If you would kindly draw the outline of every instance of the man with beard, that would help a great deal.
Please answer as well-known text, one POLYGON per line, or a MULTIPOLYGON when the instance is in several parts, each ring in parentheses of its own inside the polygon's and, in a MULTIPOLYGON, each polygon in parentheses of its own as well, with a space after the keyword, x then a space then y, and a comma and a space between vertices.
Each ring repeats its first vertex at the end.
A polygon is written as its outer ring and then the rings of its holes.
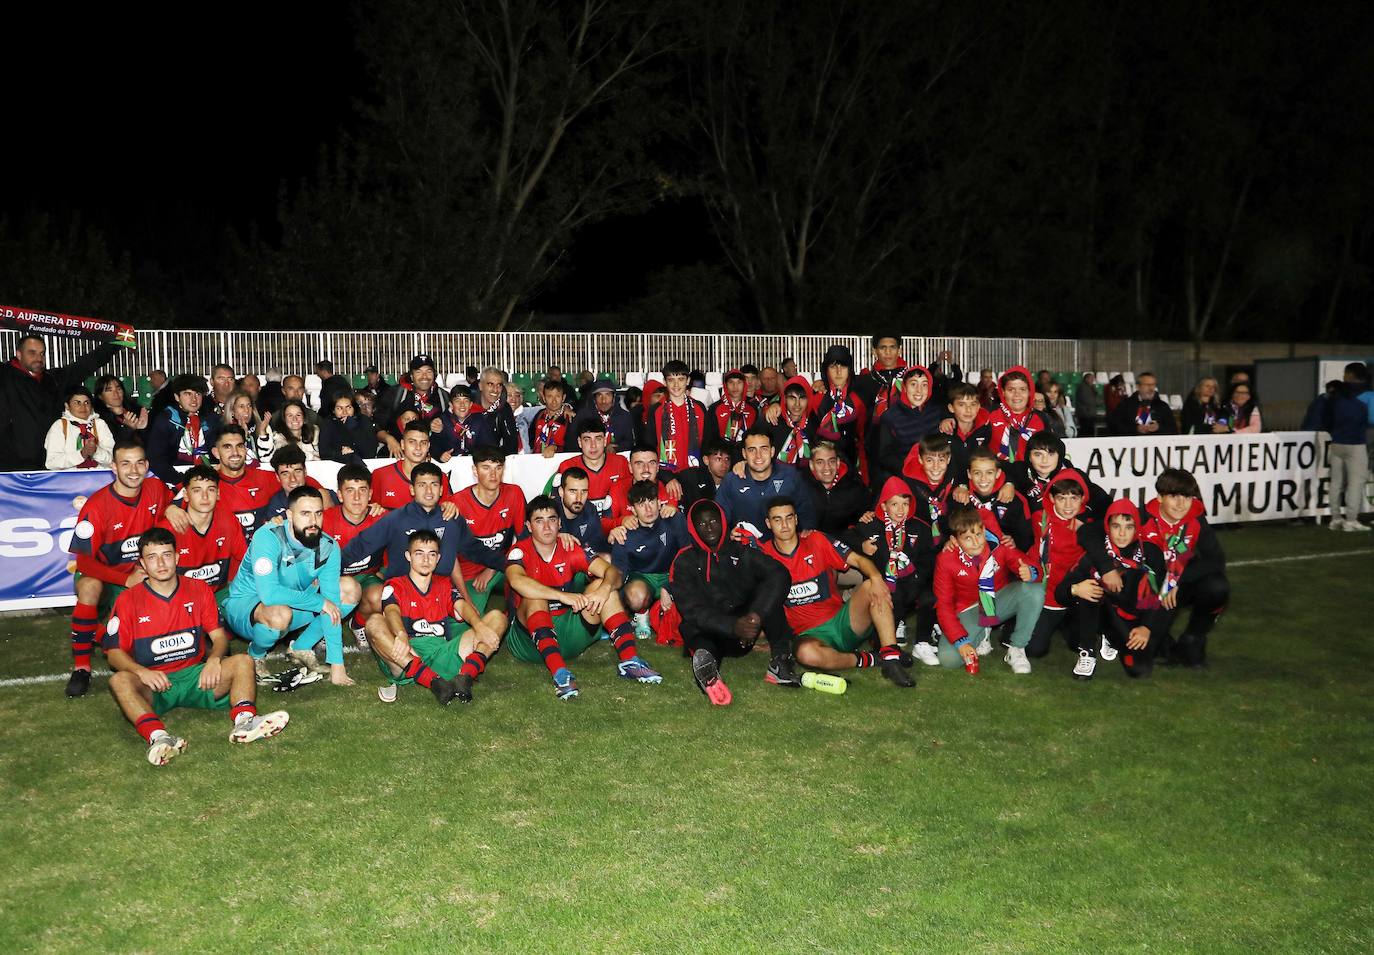
POLYGON ((379 436, 393 457, 400 457, 402 450, 397 421, 403 412, 412 411, 433 433, 442 429, 442 415, 448 404, 448 396, 437 384, 436 366, 433 358, 426 354, 418 354, 410 360, 408 374, 401 377, 398 385, 386 393, 385 397, 379 400, 379 410, 375 417, 380 427, 379 436))

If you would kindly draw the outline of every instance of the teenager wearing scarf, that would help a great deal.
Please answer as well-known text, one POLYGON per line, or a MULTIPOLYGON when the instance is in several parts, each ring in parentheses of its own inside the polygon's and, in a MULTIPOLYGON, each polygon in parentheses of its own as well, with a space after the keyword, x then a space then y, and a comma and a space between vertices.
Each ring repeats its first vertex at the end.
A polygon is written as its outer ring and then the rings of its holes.
POLYGON ((933 383, 931 373, 923 366, 911 365, 906 368, 900 379, 900 388, 881 420, 872 425, 869 438, 873 442, 870 458, 873 463, 874 483, 885 482, 887 477, 901 473, 905 461, 910 452, 924 436, 937 432, 946 413, 944 407, 933 398, 933 383))
POLYGON ((981 406, 976 388, 964 382, 956 382, 949 387, 946 407, 951 416, 942 422, 940 430, 949 436, 951 448, 951 468, 958 474, 962 474, 967 470, 970 454, 974 449, 987 447, 991 439, 990 414, 981 406))
POLYGON ((1099 633, 1113 658, 1119 654, 1125 671, 1132 678, 1148 677, 1153 669, 1155 653, 1167 634, 1168 613, 1163 610, 1159 592, 1165 577, 1164 555, 1155 544, 1141 540, 1138 534, 1140 521, 1136 505, 1126 498, 1114 500, 1108 508, 1104 525, 1082 531, 1079 539, 1086 552, 1080 561, 1057 585, 1055 598, 1074 622, 1079 655, 1072 672, 1076 680, 1091 680, 1096 670, 1099 633))
POLYGON ((884 484, 872 517, 858 523, 844 535, 845 542, 855 551, 868 557, 882 572, 888 588, 893 596, 894 618, 900 626, 914 611, 916 617, 914 634, 907 629, 912 655, 928 666, 939 665, 939 659, 933 636, 933 628, 936 620, 933 581, 936 553, 929 523, 914 512, 912 491, 903 479, 893 476, 884 484))
POLYGON ((1024 460, 1026 442, 1036 433, 1047 429, 1047 423, 1043 415, 1032 407, 1035 391, 1029 370, 1023 366, 1012 366, 997 381, 998 407, 989 413, 989 444, 1002 460, 1009 462, 1024 460))
POLYGON ((217 430, 218 420, 201 411, 205 388, 204 379, 197 375, 180 375, 166 386, 172 400, 153 420, 148 428, 147 456, 150 470, 171 487, 179 485, 181 480, 177 465, 194 465, 207 455, 217 430))
POLYGON ((880 334, 872 337, 871 342, 873 357, 873 367, 863 369, 858 375, 856 385, 869 409, 867 425, 869 430, 873 429, 886 413, 898 400, 903 388, 903 378, 909 366, 902 354, 902 337, 890 334, 880 334))
POLYGON ((754 425, 758 415, 757 409, 750 401, 746 391, 746 376, 740 369, 733 369, 724 374, 721 398, 710 406, 707 417, 708 433, 724 442, 730 449, 734 460, 740 460, 745 433, 754 425))
POLYGON ((707 412, 704 405, 688 393, 690 371, 685 363, 677 360, 666 363, 663 369, 665 399, 655 407, 647 408, 649 393, 646 386, 646 441, 658 449, 662 466, 669 471, 682 470, 700 463, 701 448, 706 429, 707 412))
POLYGON ((49 429, 44 444, 47 470, 85 469, 109 466, 112 461, 113 437, 107 425, 93 409, 94 397, 83 385, 67 389, 64 411, 49 429))
POLYGON ((929 521, 936 544, 941 542, 945 527, 943 520, 951 503, 951 495, 956 485, 955 476, 948 467, 951 458, 948 437, 938 432, 924 436, 912 449, 903 464, 900 475, 913 491, 915 511, 920 518, 929 521))
POLYGON ((1221 434, 1230 432, 1229 417, 1229 409, 1224 409, 1218 397, 1218 384, 1215 378, 1208 376, 1199 380, 1184 403, 1181 414, 1181 431, 1185 434, 1221 434))
POLYGON ((1139 536, 1163 550, 1166 567, 1165 579, 1161 588, 1161 601, 1171 624, 1179 611, 1186 607, 1192 608, 1184 633, 1175 641, 1166 639, 1157 656, 1158 661, 1179 663, 1196 668, 1205 667, 1208 635, 1229 600, 1229 583, 1225 571, 1225 555, 1215 534, 1208 524, 1196 479, 1186 470, 1171 468, 1162 471, 1156 481, 1157 496, 1145 505, 1146 516, 1139 536))
POLYGON ((809 431, 810 419, 808 411, 812 395, 810 384, 803 376, 796 376, 786 382, 783 392, 783 399, 780 406, 781 410, 771 427, 773 444, 777 460, 790 464, 804 467, 811 454, 813 438, 809 431))
POLYGON ((988 643, 987 631, 1009 619, 1015 620, 1005 661, 1015 674, 1030 674, 1031 668, 1026 651, 1044 602, 1044 588, 1039 566, 1007 541, 998 539, 988 530, 977 508, 954 506, 947 520, 953 546, 944 548, 937 557, 934 584, 937 615, 945 640, 940 642, 937 652, 941 666, 949 668, 963 667, 976 674, 978 654, 973 635, 981 633, 983 643, 988 643))
POLYGON ((1065 468, 1058 472, 1049 486, 1047 499, 1042 509, 1031 516, 1035 538, 1033 555, 1044 572, 1046 589, 1043 611, 1026 648, 1027 654, 1033 658, 1044 657, 1049 651, 1054 633, 1070 624, 1065 613, 1065 608, 1057 599, 1056 589, 1060 581, 1083 558, 1084 550, 1079 533, 1087 526, 1093 534, 1101 529, 1100 519, 1083 506, 1088 496, 1088 482, 1080 473, 1070 468, 1065 468))
MULTIPOLYGON (((1066 460, 1066 447, 1062 439, 1047 432, 1039 432, 1027 442, 1025 460, 1002 465, 1016 491, 1025 497, 1033 513, 1040 511, 1047 497, 1048 489, 1063 469, 1070 465, 1066 460)), ((1087 486, 1086 507, 1100 519, 1111 500, 1111 495, 1098 485, 1083 478, 1087 486)))
POLYGON ((813 418, 810 429, 816 440, 832 441, 846 459, 855 463, 864 480, 870 479, 866 442, 869 407, 854 387, 852 354, 846 346, 836 345, 828 348, 823 360, 824 388, 813 395, 811 411, 813 418))
POLYGON ((952 493, 953 499, 959 503, 972 505, 981 511, 998 537, 1009 536, 1020 551, 1027 552, 1033 547, 1035 536, 1032 521, 1032 511, 1027 499, 1010 484, 1004 471, 1000 467, 996 456, 989 448, 978 448, 970 455, 965 473, 967 477, 967 486, 956 487, 952 493))

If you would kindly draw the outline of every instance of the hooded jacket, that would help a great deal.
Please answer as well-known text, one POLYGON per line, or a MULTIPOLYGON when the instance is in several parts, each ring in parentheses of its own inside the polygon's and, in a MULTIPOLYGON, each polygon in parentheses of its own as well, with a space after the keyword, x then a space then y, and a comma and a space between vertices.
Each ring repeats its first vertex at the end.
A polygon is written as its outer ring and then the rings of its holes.
POLYGON ((953 470, 947 468, 940 482, 935 482, 930 478, 920 457, 918 445, 909 452, 901 470, 901 475, 912 490, 914 498, 913 509, 924 520, 929 521, 933 538, 938 543, 943 535, 943 522, 949 506, 950 495, 955 485, 953 470))
MULTIPOLYGON (((1048 486, 1057 480, 1064 469, 1075 470, 1066 459, 1066 447, 1061 437, 1051 436, 1052 449, 1057 453, 1057 465, 1046 478, 1038 475, 1029 459, 1002 465, 1004 471, 1018 492, 1023 495, 1033 513, 1040 510, 1048 494, 1048 486)), ((1100 519, 1112 501, 1111 495, 1099 486, 1087 480, 1080 470, 1079 475, 1087 485, 1086 507, 1100 519)))
POLYGON ((970 453, 974 450, 988 445, 991 437, 990 417, 988 412, 980 407, 969 432, 961 431, 956 420, 950 414, 949 419, 955 422, 953 430, 948 436, 950 442, 951 454, 950 468, 956 473, 956 478, 961 484, 968 469, 970 453))
POLYGON ((1205 507, 1200 499, 1194 499, 1188 513, 1177 524, 1171 524, 1162 517, 1159 507, 1159 499, 1155 498, 1145 504, 1146 515, 1139 532, 1141 539, 1158 546, 1163 553, 1166 567, 1166 579, 1162 589, 1166 591, 1208 575, 1225 573, 1225 555, 1205 516, 1205 507))
POLYGON ((884 485, 874 509, 874 519, 856 524, 844 538, 855 552, 866 555, 883 573, 889 589, 895 591, 898 586, 929 590, 932 584, 936 553, 929 524, 913 509, 901 526, 901 547, 894 550, 891 544, 897 542, 896 525, 890 525, 884 503, 897 494, 912 497, 909 486, 900 477, 890 477, 884 485), (870 556, 863 546, 871 541, 876 546, 875 551, 870 556))
POLYGON ((1025 443, 1034 433, 1048 429, 1044 416, 1034 409, 1035 389, 1034 379, 1028 368, 1021 366, 1012 366, 997 379, 998 407, 989 414, 989 445, 1002 460, 1017 461, 1025 458, 1025 443), (1014 373, 1019 373, 1024 376, 1029 390, 1025 410, 1019 413, 1010 412, 1003 393, 1007 377, 1014 373))
POLYGON ((827 488, 814 475, 809 467, 799 467, 803 487, 810 493, 816 516, 817 529, 833 536, 840 536, 864 513, 871 508, 871 496, 868 488, 855 472, 842 460, 838 463, 837 476, 833 486, 827 488))
MULTIPOLYGON (((195 415, 198 425, 195 434, 188 435, 189 416, 173 401, 151 420, 147 433, 147 454, 149 470, 173 488, 180 483, 180 473, 177 469, 177 464, 193 464, 208 454, 215 441, 219 421, 203 409, 195 415)), ((169 387, 178 383, 174 378, 169 387)))
POLYGON ((1165 578, 1165 560, 1157 545, 1142 539, 1140 515, 1134 503, 1128 497, 1112 501, 1101 526, 1086 526, 1079 531, 1079 539, 1085 553, 1078 565, 1061 579, 1056 590, 1057 603, 1067 607, 1072 598, 1072 587, 1083 580, 1092 579, 1100 584, 1103 576, 1114 571, 1121 573, 1123 585, 1119 592, 1113 593, 1104 588, 1103 599, 1122 620, 1152 625, 1155 614, 1162 609, 1159 598, 1165 578), (1135 540, 1119 552, 1110 541, 1108 531, 1111 518, 1117 515, 1125 515, 1131 518, 1137 529, 1135 540))
POLYGON ((682 615, 682 630, 688 633, 695 631, 730 635, 738 617, 753 611, 763 618, 782 607, 790 582, 786 568, 754 547, 741 544, 730 538, 723 511, 713 500, 700 500, 691 505, 687 515, 687 530, 693 544, 678 553, 671 564, 669 588, 682 615), (721 539, 715 548, 708 547, 696 531, 694 517, 701 508, 714 508, 720 517, 722 529, 721 539))
POLYGON ((979 603, 979 575, 990 558, 995 556, 998 562, 992 579, 994 590, 998 591, 1019 578, 1019 569, 1024 563, 1032 568, 1033 579, 1040 579, 1039 569, 1034 560, 1014 548, 989 541, 977 558, 968 558, 958 546, 941 551, 937 557, 933 588, 935 593, 937 618, 947 640, 956 648, 969 641, 969 634, 959 617, 960 612, 979 603))
POLYGON ((823 359, 826 390, 813 394, 810 407, 811 415, 810 430, 815 440, 833 441, 848 461, 855 462, 862 476, 870 478, 866 444, 868 406, 855 386, 852 357, 847 347, 832 346, 823 359), (850 369, 850 377, 843 388, 837 388, 830 376, 829 367, 838 364, 850 369))
POLYGON ((924 366, 910 365, 905 370, 895 397, 878 423, 873 426, 873 432, 876 436, 874 484, 880 475, 883 480, 888 476, 900 473, 907 456, 924 436, 938 429, 947 412, 933 397, 933 376, 924 366), (906 393, 906 382, 914 375, 923 375, 928 383, 927 400, 919 406, 912 405, 906 393))
POLYGON ((61 417, 51 425, 45 439, 45 463, 48 470, 62 470, 76 468, 107 467, 111 463, 114 440, 106 423, 96 412, 86 419, 79 419, 64 408, 61 417), (85 433, 95 437, 98 444, 91 458, 82 458, 81 451, 85 433))
POLYGON ((1055 592, 1060 580, 1076 566, 1085 554, 1079 539, 1080 529, 1091 526, 1100 531, 1100 524, 1088 505, 1089 496, 1088 481, 1073 468, 1064 468, 1055 474, 1054 480, 1072 480, 1083 490, 1083 507, 1079 513, 1067 518, 1061 517, 1051 501, 1046 501, 1042 509, 1031 517, 1035 537, 1034 550, 1031 555, 1044 570, 1046 586, 1045 609, 1064 609, 1056 599, 1055 592))
POLYGON ((785 392, 788 388, 799 387, 804 391, 808 408, 814 395, 811 386, 804 376, 797 375, 788 380, 784 386, 780 414, 776 423, 771 426, 773 445, 776 459, 785 463, 801 465, 810 455, 815 438, 810 426, 810 417, 807 410, 803 410, 800 422, 792 422, 787 413, 785 392))
POLYGON ((999 470, 991 492, 986 496, 979 493, 970 481, 968 488, 970 496, 969 503, 978 508, 983 514, 985 525, 1000 537, 1005 535, 1011 537, 1020 551, 1027 552, 1033 547, 1035 536, 1032 524, 1032 511, 1026 498, 1018 491, 1011 502, 1004 503, 997 499, 999 494, 1008 481, 1006 472, 999 470))

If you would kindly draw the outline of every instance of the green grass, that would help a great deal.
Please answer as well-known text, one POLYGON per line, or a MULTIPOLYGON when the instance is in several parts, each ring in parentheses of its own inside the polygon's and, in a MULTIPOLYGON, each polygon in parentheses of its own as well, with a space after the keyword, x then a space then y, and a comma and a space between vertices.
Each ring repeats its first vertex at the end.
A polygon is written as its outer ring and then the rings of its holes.
MULTIPOLYGON (((1309 952, 1374 950, 1369 883, 1374 837, 1370 555, 1233 568, 1233 607, 1214 636, 1209 672, 1159 671, 1151 681, 1130 683, 1113 663, 1088 685, 1073 682, 1062 644, 1028 678, 1014 678, 998 660, 976 677, 918 667, 918 689, 901 692, 870 671, 854 676, 844 697, 764 686, 762 655, 726 665, 736 704, 716 711, 694 690, 683 660, 655 646, 645 652, 669 680, 655 689, 617 680, 604 644, 576 663, 583 698, 561 705, 540 670, 499 656, 480 684, 477 703, 443 710, 413 687, 392 707, 376 701, 376 669, 350 657, 358 688, 312 687, 284 699, 294 719, 276 740, 231 749, 224 714, 174 711, 168 725, 192 740, 189 752, 166 769, 153 769, 98 678, 88 698, 66 702, 57 683, 0 690, 0 951, 565 950, 586 951, 1309 952)), ((51 617, 0 620, 0 679, 65 669, 65 620, 51 617)), ((1233 561, 1361 547, 1365 539, 1304 527, 1264 527, 1222 535, 1233 561)))

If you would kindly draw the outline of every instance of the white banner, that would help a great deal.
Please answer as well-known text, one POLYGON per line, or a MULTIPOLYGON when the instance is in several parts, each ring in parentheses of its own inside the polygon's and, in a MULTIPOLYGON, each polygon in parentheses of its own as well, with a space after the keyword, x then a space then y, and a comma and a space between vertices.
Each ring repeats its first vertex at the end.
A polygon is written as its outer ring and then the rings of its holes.
MULTIPOLYGON (((1093 481, 1117 497, 1128 496, 1139 505, 1155 496, 1154 483, 1161 471, 1172 466, 1190 471, 1198 481, 1209 520, 1214 523, 1247 522, 1330 515, 1329 468, 1326 453, 1328 437, 1325 433, 1279 432, 1257 435, 1187 435, 1158 438, 1129 437, 1066 440, 1068 458, 1093 481)), ((1361 510, 1370 510, 1368 490, 1361 510)))

